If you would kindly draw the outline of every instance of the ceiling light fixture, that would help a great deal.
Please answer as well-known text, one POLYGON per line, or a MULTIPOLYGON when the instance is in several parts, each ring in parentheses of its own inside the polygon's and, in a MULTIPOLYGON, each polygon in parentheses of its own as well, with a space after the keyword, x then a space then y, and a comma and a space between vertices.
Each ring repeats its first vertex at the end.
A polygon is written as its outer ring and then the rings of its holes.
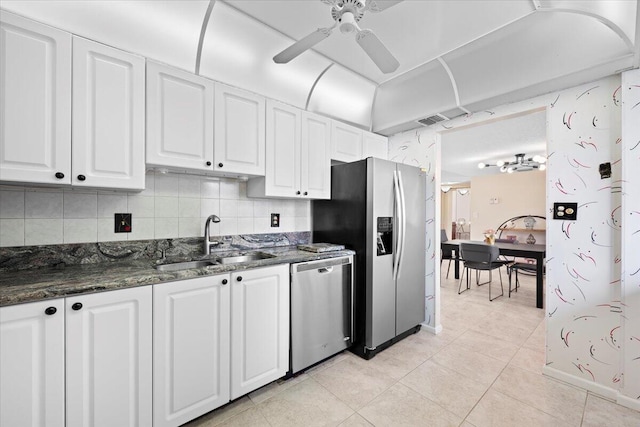
POLYGON ((450 192, 451 186, 441 186, 441 190, 443 193, 447 193, 449 190, 450 192))
POLYGON ((463 196, 467 194, 468 194, 469 190, 468 188, 461 188, 457 190, 458 193, 463 196))
POLYGON ((482 162, 478 164, 478 168, 483 169, 489 167, 499 167, 500 172, 505 173, 512 173, 516 171, 521 172, 528 171, 536 169, 544 171, 546 168, 546 158, 542 156, 536 155, 532 157, 525 158, 525 154, 515 154, 515 161, 498 161, 494 164, 491 164, 482 162))

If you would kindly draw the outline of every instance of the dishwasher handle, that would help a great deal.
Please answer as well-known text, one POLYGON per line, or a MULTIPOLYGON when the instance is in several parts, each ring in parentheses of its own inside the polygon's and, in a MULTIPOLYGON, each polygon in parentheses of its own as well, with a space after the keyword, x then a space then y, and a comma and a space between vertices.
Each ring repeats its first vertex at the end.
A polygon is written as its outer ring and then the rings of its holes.
POLYGON ((331 273, 333 270, 333 266, 331 266, 327 267, 319 268, 317 271, 322 274, 323 273, 331 273))

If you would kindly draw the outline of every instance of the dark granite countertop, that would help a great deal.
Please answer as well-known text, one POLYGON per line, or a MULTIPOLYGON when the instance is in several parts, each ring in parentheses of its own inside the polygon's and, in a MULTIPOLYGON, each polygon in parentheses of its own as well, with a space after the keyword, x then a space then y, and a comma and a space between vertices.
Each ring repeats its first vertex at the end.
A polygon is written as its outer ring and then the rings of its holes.
MULTIPOLYGON (((161 261, 142 259, 103 263, 72 265, 61 268, 49 267, 15 271, 3 271, 0 275, 0 306, 4 306, 91 293, 114 290, 186 279, 280 264, 296 263, 356 254, 351 250, 344 250, 315 253, 299 250, 294 246, 267 248, 251 251, 242 251, 242 254, 257 252, 270 253, 274 257, 247 262, 234 264, 217 264, 200 268, 167 272, 155 270, 156 265, 204 258, 198 254, 192 257, 168 258, 161 261)), ((212 258, 239 254, 237 251, 233 253, 216 253, 212 258)))

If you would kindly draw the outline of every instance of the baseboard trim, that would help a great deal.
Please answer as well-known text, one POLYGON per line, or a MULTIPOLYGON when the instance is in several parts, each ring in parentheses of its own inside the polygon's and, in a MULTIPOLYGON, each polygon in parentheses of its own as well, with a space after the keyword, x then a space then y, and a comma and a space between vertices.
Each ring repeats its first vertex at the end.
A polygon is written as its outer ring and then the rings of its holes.
POLYGON ((639 411, 640 411, 640 400, 631 398, 622 394, 618 393, 616 400, 616 402, 622 406, 639 411))
POLYGON ((582 378, 569 374, 546 365, 543 368, 543 374, 553 378, 589 391, 605 398, 612 400, 616 400, 618 394, 617 390, 595 383, 595 382, 586 380, 582 378))
POLYGON ((438 325, 435 327, 429 325, 424 323, 422 323, 422 328, 427 331, 432 333, 432 334, 436 335, 442 332, 443 328, 442 325, 438 325))

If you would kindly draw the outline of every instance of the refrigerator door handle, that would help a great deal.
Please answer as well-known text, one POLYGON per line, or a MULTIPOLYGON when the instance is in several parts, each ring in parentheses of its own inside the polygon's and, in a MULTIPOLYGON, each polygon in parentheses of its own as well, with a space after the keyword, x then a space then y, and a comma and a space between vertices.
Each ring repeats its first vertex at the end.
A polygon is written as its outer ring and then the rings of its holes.
POLYGON ((394 186, 394 225, 393 223, 394 229, 393 238, 394 242, 393 257, 393 269, 392 274, 394 283, 397 279, 399 263, 399 251, 401 235, 400 224, 400 193, 398 176, 398 172, 394 170, 393 174, 394 186))
MULTIPOLYGON (((398 258, 397 267, 398 272, 399 272, 400 267, 404 253, 405 244, 406 222, 406 208, 404 188, 401 171, 397 172, 398 177, 400 200, 400 216, 401 230, 399 248, 399 254, 398 258)), ((398 274, 398 273, 396 272, 396 278, 398 274)))

